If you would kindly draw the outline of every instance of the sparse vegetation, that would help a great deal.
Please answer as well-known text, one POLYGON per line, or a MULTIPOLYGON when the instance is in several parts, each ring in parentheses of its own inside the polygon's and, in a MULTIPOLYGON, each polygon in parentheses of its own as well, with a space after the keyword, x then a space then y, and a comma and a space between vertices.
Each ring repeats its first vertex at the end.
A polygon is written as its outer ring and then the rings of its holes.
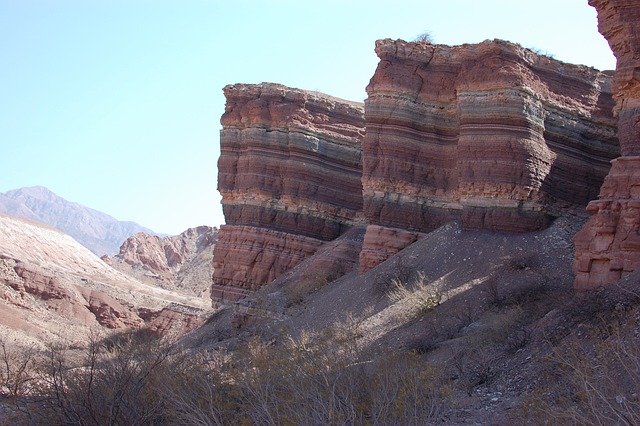
MULTIPOLYGON (((359 321, 348 318, 343 322, 320 333, 301 332, 295 335, 283 334, 275 340, 265 342, 253 337, 230 355, 188 356, 173 345, 158 340, 134 343, 134 339, 99 340, 92 337, 85 350, 79 353, 60 345, 53 345, 33 359, 33 375, 29 378, 39 383, 30 393, 23 387, 12 387, 12 424, 196 424, 211 425, 234 424, 348 424, 375 425, 398 424, 417 425, 442 420, 451 404, 451 389, 438 371, 416 355, 389 354, 363 360, 357 344, 359 321)), ((14 354, 4 351, 3 381, 10 384, 15 370, 23 365, 14 354)), ((3 396, 8 387, 3 385, 3 396)))
POLYGON ((629 316, 625 316, 625 323, 602 323, 595 325, 585 325, 555 346, 545 361, 546 368, 544 377, 535 390, 528 397, 522 409, 539 419, 545 419, 553 424, 634 425, 640 424, 640 345, 636 335, 639 324, 636 315, 633 323, 626 323, 629 316))
POLYGON ((409 284, 400 280, 399 278, 392 279, 392 288, 389 294, 389 298, 395 302, 406 301, 410 309, 417 310, 418 313, 423 313, 432 309, 439 305, 443 297, 442 283, 438 281, 430 282, 424 273, 420 271, 413 283, 409 284))
POLYGON ((431 32, 429 31, 424 31, 416 36, 414 40, 413 39, 414 42, 429 43, 429 44, 433 43, 433 37, 431 32))
POLYGON ((637 289, 626 288, 603 299, 604 292, 566 302, 573 296, 569 280, 526 251, 503 250, 499 258, 490 252, 482 263, 465 264, 470 255, 455 257, 448 248, 439 255, 446 267, 409 248, 388 260, 386 264, 357 281, 341 280, 329 282, 342 274, 340 268, 319 267, 300 269, 294 277, 271 288, 266 287, 233 308, 217 311, 187 349, 140 331, 119 332, 105 337, 90 339, 85 348, 57 344, 43 351, 21 349, 0 343, 0 424, 189 424, 212 425, 341 424, 362 425, 460 423, 462 419, 487 424, 513 413, 512 424, 637 424, 639 418, 640 356, 637 289), (309 310, 312 321, 299 323, 294 315, 309 310), (451 270, 464 273, 464 279, 452 282, 451 270))

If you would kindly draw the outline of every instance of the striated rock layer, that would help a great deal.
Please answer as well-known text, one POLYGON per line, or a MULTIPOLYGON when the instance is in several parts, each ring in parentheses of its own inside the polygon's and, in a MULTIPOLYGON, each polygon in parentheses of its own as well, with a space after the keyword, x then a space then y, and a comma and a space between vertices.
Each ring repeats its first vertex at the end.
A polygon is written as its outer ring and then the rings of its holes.
POLYGON ((615 123, 612 115, 611 76, 591 68, 567 64, 537 54, 518 45, 498 40, 453 47, 386 39, 375 43, 380 62, 367 88, 368 98, 365 102, 366 135, 363 144, 363 189, 364 213, 369 224, 360 259, 361 271, 368 270, 419 237, 452 220, 460 220, 466 229, 487 229, 522 232, 545 228, 551 218, 568 209, 582 208, 595 197, 610 167, 609 161, 619 155, 615 123))
POLYGON ((222 226, 214 253, 214 271, 212 293, 214 299, 236 299, 277 277, 316 251, 323 241, 333 240, 361 220, 362 202, 361 171, 361 144, 364 133, 364 114, 362 105, 330 97, 322 94, 295 89, 275 84, 264 83, 257 85, 230 85, 224 88, 227 109, 221 119, 221 153, 218 164, 218 184, 227 225, 222 226))
POLYGON ((576 252, 574 270, 576 277, 574 285, 580 291, 610 285, 640 266, 640 40, 640 0, 590 0, 589 4, 598 10, 599 29, 608 41, 617 59, 617 65, 614 81, 615 112, 618 118, 618 130, 622 156, 612 162, 612 167, 601 189, 598 200, 589 203, 588 209, 593 215, 580 233, 575 236, 576 252))

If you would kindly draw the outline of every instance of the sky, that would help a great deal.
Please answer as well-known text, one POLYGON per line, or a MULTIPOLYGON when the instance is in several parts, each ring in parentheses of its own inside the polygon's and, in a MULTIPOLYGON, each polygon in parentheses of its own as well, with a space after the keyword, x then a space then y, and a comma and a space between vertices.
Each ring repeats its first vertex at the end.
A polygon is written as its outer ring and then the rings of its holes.
POLYGON ((40 184, 67 199, 104 212, 118 219, 134 221, 159 233, 174 234, 199 225, 219 226, 224 223, 217 185, 217 160, 219 156, 219 120, 224 110, 223 88, 226 84, 273 82, 356 101, 366 99, 365 88, 379 63, 374 51, 375 40, 385 38, 411 40, 427 30, 437 44, 457 45, 498 38, 549 53, 561 61, 588 65, 602 70, 615 68, 615 60, 605 39, 598 33, 596 13, 584 0, 405 0, 401 2, 370 0, 262 0, 0 0, 0 192, 40 184))

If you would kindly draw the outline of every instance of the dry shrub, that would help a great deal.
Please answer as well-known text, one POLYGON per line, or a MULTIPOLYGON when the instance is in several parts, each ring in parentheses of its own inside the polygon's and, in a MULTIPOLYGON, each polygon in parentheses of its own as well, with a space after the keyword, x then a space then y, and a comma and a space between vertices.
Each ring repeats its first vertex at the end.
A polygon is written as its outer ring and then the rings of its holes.
POLYGON ((438 281, 434 282, 430 282, 424 273, 419 271, 416 278, 412 284, 408 285, 404 282, 396 278, 393 279, 393 286, 389 293, 390 300, 394 302, 406 302, 411 308, 419 313, 423 313, 432 309, 439 305, 443 297, 442 283, 438 281))
MULTIPOLYGON (((53 345, 35 358, 33 373, 38 385, 33 393, 21 395, 12 402, 16 415, 11 417, 10 424, 74 424, 91 425, 114 424, 139 424, 247 425, 330 424, 377 425, 396 424, 419 425, 442 421, 450 408, 451 392, 440 374, 417 356, 383 355, 371 360, 362 360, 358 343, 361 321, 348 316, 344 321, 320 332, 301 332, 295 335, 281 335, 268 343, 253 337, 232 354, 189 354, 161 341, 138 341, 120 336, 103 341, 93 338, 83 352, 76 353, 63 346, 53 345)), ((7 358, 11 372, 15 371, 15 358, 7 358)))
POLYGON ((554 423, 608 425, 640 425, 640 343, 635 335, 638 326, 637 322, 631 328, 628 324, 600 325, 586 331, 578 331, 569 336, 556 347, 548 358, 545 382, 529 396, 524 407, 525 413, 554 423))

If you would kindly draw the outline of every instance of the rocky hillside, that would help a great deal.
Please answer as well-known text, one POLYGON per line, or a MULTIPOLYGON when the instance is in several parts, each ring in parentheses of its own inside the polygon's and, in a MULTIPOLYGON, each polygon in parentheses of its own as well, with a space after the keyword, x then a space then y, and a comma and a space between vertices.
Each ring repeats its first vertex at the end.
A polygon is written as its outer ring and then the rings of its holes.
POLYGON ((71 236, 98 256, 116 254, 123 241, 130 236, 138 232, 145 232, 153 235, 155 233, 133 222, 120 221, 104 213, 64 199, 44 187, 38 186, 12 190, 0 195, 0 213, 33 220, 52 226, 71 236))
POLYGON ((219 184, 227 225, 222 227, 215 251, 212 296, 215 300, 236 300, 278 277, 353 227, 367 227, 358 265, 362 273, 448 222, 459 221, 465 229, 484 229, 512 232, 527 232, 543 229, 554 219, 566 215, 582 215, 588 202, 594 198, 610 168, 610 161, 620 154, 613 114, 612 76, 590 68, 563 63, 512 43, 497 40, 453 47, 382 39, 375 44, 380 63, 367 88, 368 97, 363 106, 324 95, 272 84, 226 86, 227 105, 222 120, 219 184))
POLYGON ((10 338, 14 341, 52 341, 59 339, 71 341, 85 339, 89 330, 108 329, 128 329, 147 328, 160 334, 180 334, 200 323, 210 304, 202 299, 166 290, 142 283, 115 270, 69 236, 57 230, 38 223, 0 215, 0 328, 5 339, 10 338))
POLYGON ((127 239, 122 245, 118 254, 112 257, 106 256, 101 257, 105 262, 118 270, 143 282, 170 290, 177 290, 195 296, 208 298, 213 270, 212 264, 214 247, 218 239, 218 229, 214 227, 202 226, 195 228, 191 228, 176 236, 158 237, 141 232, 127 239))

